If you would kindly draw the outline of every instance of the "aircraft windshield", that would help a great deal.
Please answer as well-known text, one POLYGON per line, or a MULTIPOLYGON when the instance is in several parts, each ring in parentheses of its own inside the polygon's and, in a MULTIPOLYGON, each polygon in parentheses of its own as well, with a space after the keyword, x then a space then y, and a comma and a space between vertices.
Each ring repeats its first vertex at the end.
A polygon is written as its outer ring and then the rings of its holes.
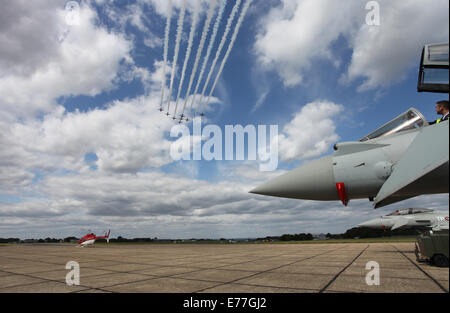
POLYGON ((406 215, 422 213, 429 213, 434 211, 431 209, 422 209, 408 208, 410 209, 406 209, 396 210, 395 212, 385 215, 387 216, 391 216, 406 215))
POLYGON ((376 130, 363 138, 359 141, 363 141, 389 135, 407 130, 416 129, 429 124, 422 115, 417 110, 413 109, 409 109, 409 110, 376 130))

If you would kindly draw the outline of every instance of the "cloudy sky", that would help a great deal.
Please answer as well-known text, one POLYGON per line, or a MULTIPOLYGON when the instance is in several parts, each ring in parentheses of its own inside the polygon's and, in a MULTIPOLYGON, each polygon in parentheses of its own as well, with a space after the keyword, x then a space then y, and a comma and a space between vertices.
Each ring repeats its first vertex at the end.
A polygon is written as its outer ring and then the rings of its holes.
MULTIPOLYGON (((89 229, 98 232, 111 228, 111 236, 175 238, 240 238, 306 232, 342 232, 365 220, 408 206, 448 210, 449 195, 422 196, 377 210, 367 200, 351 201, 347 208, 338 202, 300 201, 259 196, 248 193, 253 187, 315 158, 330 153, 335 142, 357 140, 410 107, 416 107, 430 120, 435 120, 434 102, 449 95, 417 94, 416 89, 418 65, 422 46, 427 43, 447 42, 449 35, 448 0, 379 0, 380 25, 367 25, 366 16, 370 13, 364 0, 253 0, 243 19, 209 104, 204 106, 203 125, 279 125, 279 165, 275 172, 260 172, 257 161, 173 161, 169 149, 176 139, 170 137, 170 130, 177 123, 159 111, 164 71, 166 96, 169 92, 172 68, 176 69, 172 99, 176 99, 186 56, 190 54, 180 95, 180 109, 184 102, 199 48, 202 44, 202 31, 209 16, 211 22, 198 64, 199 75, 222 0, 209 12, 209 5, 215 1, 201 0, 188 0, 180 39, 177 67, 173 67, 178 22, 183 6, 183 0, 174 0, 168 41, 167 62, 164 67, 165 30, 168 14, 168 0, 79 0, 79 10, 68 12, 66 0, 3 0, 0 14, 0 237, 51 237, 80 236, 89 229), (193 21, 198 21, 193 36, 189 36, 193 21)), ((223 6, 223 16, 205 68, 204 81, 212 64, 236 1, 228 0, 223 6)), ((247 0, 243 0, 237 11, 211 79, 212 84, 233 37, 233 32, 247 0)), ((197 83, 193 80, 191 95, 197 83)))

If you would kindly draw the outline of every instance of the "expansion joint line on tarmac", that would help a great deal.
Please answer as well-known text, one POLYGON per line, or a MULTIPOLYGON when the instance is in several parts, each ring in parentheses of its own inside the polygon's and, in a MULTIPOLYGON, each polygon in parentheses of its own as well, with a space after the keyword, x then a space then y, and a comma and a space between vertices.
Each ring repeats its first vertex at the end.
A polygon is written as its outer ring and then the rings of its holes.
MULTIPOLYGON (((0 289, 5 289, 21 287, 30 286, 44 283, 45 282, 54 282, 60 284, 66 285, 67 284, 61 281, 52 279, 44 278, 38 276, 32 275, 35 274, 43 273, 44 272, 28 273, 18 273, 2 270, 0 270, 0 272, 11 274, 11 276, 22 276, 30 278, 42 280, 37 282, 22 284, 4 287, 0 287, 0 289)), ((81 284, 76 286, 77 287, 82 287, 87 289, 83 289, 71 292, 69 293, 77 293, 77 292, 90 290, 107 291, 100 288, 86 286, 81 284)), ((43 271, 46 272, 48 271, 43 271)))
POLYGON ((340 275, 349 267, 366 251, 369 247, 371 245, 369 245, 359 253, 349 264, 345 267, 336 275, 329 281, 327 285, 320 290, 319 293, 323 293, 340 275))
POLYGON ((424 274, 430 279, 437 285, 438 285, 440 289, 444 291, 445 293, 449 293, 449 291, 444 287, 434 278, 425 271, 417 264, 412 260, 405 254, 395 246, 392 245, 395 249, 407 259, 415 266, 424 274))
MULTIPOLYGON (((305 258, 286 264, 266 270, 262 271, 243 277, 230 281, 226 282, 213 286, 198 290, 193 293, 196 293, 203 292, 203 291, 221 286, 231 284, 243 279, 245 279, 258 275, 272 271, 278 269, 298 263, 307 260, 323 255, 342 249, 343 248, 338 248, 332 250, 309 257, 305 258)), ((269 286, 267 287, 271 287, 273 286, 269 286)), ((345 245, 344 248, 346 247, 345 245)))
MULTIPOLYGON (((49 282, 53 282, 65 284, 65 283, 59 280, 57 280, 46 278, 41 277, 33 275, 34 274, 38 274, 47 272, 49 271, 44 271, 28 273, 18 273, 7 271, 3 269, 0 269, 0 272, 7 273, 13 275, 18 275, 30 278, 38 279, 43 280, 49 282)), ((81 291, 92 290, 105 291, 107 291, 100 288, 93 287, 82 285, 81 284, 76 287, 83 287, 88 289, 83 289, 78 291, 74 291, 70 293, 75 293, 81 291)), ((33 285, 42 283, 44 282, 40 281, 38 282, 30 283, 11 286, 12 287, 0 287, 0 289, 5 289, 15 287, 20 287, 33 285)), ((42 263, 48 265, 52 265, 59 266, 62 264, 58 263, 55 263, 47 261, 37 260, 33 260, 33 262, 42 263)), ((4 257, 7 259, 22 260, 22 261, 25 259, 14 257, 4 257)), ((105 275, 103 274, 99 274, 97 275, 93 275, 90 277, 105 275)), ((62 255, 56 254, 52 255, 55 256, 60 256, 62 255)))
MULTIPOLYGON (((140 270, 125 271, 119 270, 114 270, 108 269, 108 271, 111 271, 117 274, 140 274, 149 277, 144 279, 136 281, 127 282, 119 283, 101 287, 104 288, 117 287, 117 286, 148 281, 157 279, 166 278, 172 278, 180 274, 188 274, 200 272, 205 270, 205 268, 200 268, 195 270, 187 272, 163 275, 145 274, 139 273, 135 273, 140 270)), ((230 265, 235 265, 249 263, 256 261, 262 260, 267 258, 258 258, 250 260, 231 264, 230 265)), ((206 280, 191 279, 180 277, 176 277, 179 279, 193 281, 199 281, 210 282, 212 281, 206 280)), ((208 268, 208 270, 220 269, 229 265, 222 265, 216 267, 208 268)), ((132 262, 126 264, 136 264, 154 266, 150 264, 132 262)), ((284 253, 273 256, 269 257, 269 259, 272 258, 287 255, 284 253)), ((177 267, 180 265, 159 265, 165 267, 177 267)), ((100 274, 98 275, 94 275, 89 277, 109 275, 107 274, 100 274)), ((103 269, 100 267, 89 267, 92 269, 103 269)), ((94 289, 105 291, 110 291, 92 287, 94 289)), ((176 258, 178 259, 191 258, 189 257, 183 257, 181 258, 176 258)), ((127 263, 119 262, 119 264, 125 264, 127 263)), ((77 291, 74 291, 75 294, 77 291)))

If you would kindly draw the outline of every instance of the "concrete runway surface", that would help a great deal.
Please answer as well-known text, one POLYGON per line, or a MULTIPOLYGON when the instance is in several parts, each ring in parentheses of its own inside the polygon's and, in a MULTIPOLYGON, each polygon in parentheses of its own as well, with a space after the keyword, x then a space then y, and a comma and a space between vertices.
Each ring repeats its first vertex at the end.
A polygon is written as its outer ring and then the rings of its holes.
POLYGON ((71 245, 10 245, 0 246, 0 293, 103 292, 138 293, 317 293, 321 292, 392 293, 449 293, 449 269, 417 262, 414 253, 414 243, 356 243, 352 244, 137 244, 99 244, 82 249, 71 245), (65 267, 68 261, 77 261, 80 267, 80 284, 71 286, 66 285, 66 275, 71 271, 65 267), (370 285, 366 284, 366 275, 371 271, 365 269, 368 261, 376 261, 379 265, 380 285, 370 285))

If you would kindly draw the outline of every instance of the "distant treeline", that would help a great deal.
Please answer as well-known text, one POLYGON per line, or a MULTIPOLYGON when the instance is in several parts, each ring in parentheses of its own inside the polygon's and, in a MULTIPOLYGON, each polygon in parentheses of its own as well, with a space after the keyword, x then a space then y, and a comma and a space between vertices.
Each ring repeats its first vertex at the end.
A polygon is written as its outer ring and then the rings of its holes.
POLYGON ((0 238, 0 243, 8 243, 19 242, 22 241, 18 238, 0 238))
POLYGON ((313 235, 309 233, 308 234, 302 233, 298 234, 293 234, 295 235, 287 234, 283 234, 280 238, 281 241, 300 241, 313 240, 313 235))
MULTIPOLYGON (((128 239, 121 236, 116 237, 118 238, 112 238, 108 241, 113 242, 153 242, 158 239, 156 238, 136 238, 128 239)), ((102 240, 98 240, 99 242, 103 242, 102 241, 106 242, 106 240, 104 239, 102 240)))
MULTIPOLYGON (((418 229, 407 228, 405 229, 398 229, 393 231, 389 230, 376 229, 364 228, 359 228, 355 227, 348 230, 342 234, 326 234, 326 239, 342 239, 365 238, 377 238, 381 237, 402 236, 413 236, 418 235, 418 229)), ((300 234, 285 234, 281 236, 268 236, 264 238, 257 238, 256 241, 264 241, 268 242, 275 241, 304 241, 309 240, 320 239, 309 233, 308 234, 302 233, 300 234)))
POLYGON ((402 236, 411 236, 418 235, 418 229, 411 228, 397 229, 392 231, 390 230, 363 228, 356 227, 348 230, 343 234, 331 234, 329 233, 325 236, 329 239, 341 239, 364 238, 376 238, 381 237, 402 236))
POLYGON ((48 237, 44 239, 40 238, 41 239, 26 239, 22 240, 19 238, 0 238, 0 243, 52 243, 69 242, 78 241, 79 239, 75 237, 69 237, 62 239, 52 238, 48 237))
MULTIPOLYGON (((40 239, 28 239, 22 240, 19 238, 0 238, 0 243, 57 243, 64 242, 68 243, 73 242, 78 242, 79 238, 73 236, 67 237, 63 239, 50 238, 40 239)), ((137 238, 129 239, 118 236, 120 237, 110 239, 110 242, 152 242, 158 239, 156 238, 137 238)), ((106 242, 106 239, 97 239, 96 242, 106 242)))
MULTIPOLYGON (((392 231, 388 230, 364 228, 352 228, 341 234, 326 234, 326 239, 342 239, 365 238, 390 237, 393 236, 414 236, 418 234, 418 230, 410 228, 403 229, 399 229, 392 231)), ((111 238, 109 242, 189 242, 228 242, 228 239, 222 238, 220 240, 206 239, 194 239, 196 238, 182 240, 177 238, 177 240, 152 238, 126 238, 119 236, 116 238, 111 238)), ((76 242, 80 239, 72 236, 61 239, 52 238, 38 239, 28 239, 22 240, 18 238, 0 238, 0 243, 57 243, 62 242, 71 243, 76 242)), ((258 238, 254 241, 263 241, 267 242, 276 241, 306 241, 315 239, 313 235, 309 233, 302 233, 298 234, 284 234, 281 236, 268 236, 264 238, 258 238)), ((97 239, 97 242, 106 242, 106 239, 97 239)))
MULTIPOLYGON (((148 242, 197 242, 228 241, 227 239, 221 238, 220 240, 208 239, 158 239, 157 237, 151 238, 125 238, 121 236, 116 237, 118 238, 110 238, 109 242, 131 243, 148 242)), ((28 239, 22 240, 19 238, 0 238, 0 243, 63 243, 61 242, 70 243, 75 243, 79 241, 79 238, 71 236, 73 237, 67 237, 63 239, 50 238, 40 239, 28 239)), ((96 242, 106 242, 106 239, 96 239, 96 242)))
POLYGON ((40 239, 28 239, 22 240, 19 238, 0 238, 0 243, 25 243, 29 242, 44 243, 55 243, 60 242, 63 240, 61 239, 50 238, 40 239))
POLYGON ((314 238, 313 234, 307 233, 309 234, 303 233, 299 233, 301 234, 284 234, 281 236, 269 236, 262 238, 258 238, 254 241, 262 241, 266 242, 279 241, 300 241, 313 240, 314 238))

